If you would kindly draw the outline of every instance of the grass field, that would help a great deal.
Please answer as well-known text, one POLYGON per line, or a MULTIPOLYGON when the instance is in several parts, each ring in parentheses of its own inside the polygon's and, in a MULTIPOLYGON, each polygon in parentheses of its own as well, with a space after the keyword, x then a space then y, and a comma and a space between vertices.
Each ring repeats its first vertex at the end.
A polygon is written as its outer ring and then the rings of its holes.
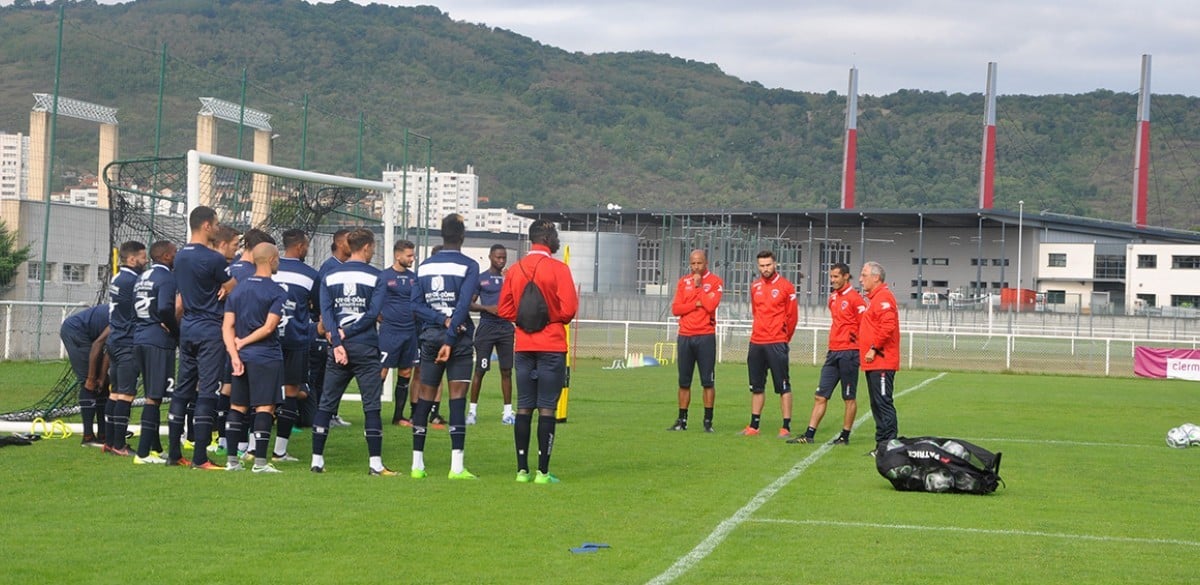
MULTIPOLYGON (((675 416, 673 367, 604 371, 600 361, 583 361, 574 370, 569 420, 557 433, 553 469, 563 483, 546 486, 514 483, 511 428, 500 425, 496 374, 489 376, 481 406, 482 421, 467 436, 467 467, 482 478, 472 483, 448 482, 449 437, 432 430, 427 449, 428 479, 368 477, 357 402, 342 408, 356 426, 333 431, 327 450, 327 474, 307 472, 308 433, 294 441, 293 453, 303 458, 275 477, 141 466, 79 446, 77 437, 0 450, 3 582, 16 583, 345 583, 387 582, 505 583, 968 583, 1180 583, 1193 579, 1200 564, 1200 510, 1194 499, 1200 449, 1172 450, 1163 443, 1166 430, 1185 422, 1200 422, 1200 388, 1195 383, 1127 379, 903 371, 896 377, 901 434, 963 437, 1003 453, 1004 487, 991 496, 899 493, 877 474, 868 456, 873 426, 868 417, 847 446, 789 445, 772 437, 737 437, 748 418, 744 368, 726 364, 718 369, 717 434, 664 432, 675 416), (609 543, 612 548, 582 555, 567 551, 585 541, 609 543)), ((63 364, 0 363, 0 412, 30 405, 44 394, 63 364)), ((407 429, 387 427, 383 459, 394 469, 407 470, 411 443, 407 429)), ((797 429, 807 420, 816 368, 794 367, 797 429)), ((817 437, 829 440, 837 431, 842 406, 835 399, 817 437)), ((769 431, 778 427, 778 401, 769 397, 763 423, 769 431)))

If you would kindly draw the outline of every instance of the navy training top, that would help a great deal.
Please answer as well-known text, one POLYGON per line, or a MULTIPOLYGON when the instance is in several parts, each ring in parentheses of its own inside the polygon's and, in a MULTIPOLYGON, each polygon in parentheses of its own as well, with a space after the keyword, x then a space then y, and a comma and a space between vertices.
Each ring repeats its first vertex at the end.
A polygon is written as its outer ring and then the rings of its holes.
POLYGON ((278 272, 271 278, 286 291, 287 299, 284 304, 284 310, 281 322, 281 339, 284 347, 290 349, 306 349, 314 337, 315 331, 314 318, 319 311, 319 272, 298 258, 281 257, 278 272))
POLYGON ((331 268, 323 277, 320 294, 321 314, 326 329, 331 335, 331 343, 335 348, 345 342, 350 342, 378 347, 378 334, 376 328, 376 321, 381 308, 372 302, 374 291, 379 281, 379 269, 360 261, 350 260, 331 268))
POLYGON ((178 291, 182 299, 184 311, 181 327, 181 337, 182 341, 220 340, 223 310, 217 296, 220 286, 231 278, 226 270, 228 263, 221 253, 199 244, 188 244, 179 250, 175 258, 174 269, 178 291))
MULTIPOLYGON (((288 294, 270 278, 251 276, 238 284, 226 301, 225 313, 235 315, 235 338, 244 338, 263 326, 270 314, 279 315, 282 319, 283 307, 288 294)), ((243 363, 260 365, 281 362, 283 358, 280 342, 278 335, 268 335, 263 339, 244 347, 238 353, 243 363)))
POLYGON ((150 269, 143 272, 135 285, 135 306, 137 322, 133 340, 138 345, 149 345, 165 349, 175 349, 179 332, 175 314, 176 283, 171 268, 161 264, 153 264, 150 269))

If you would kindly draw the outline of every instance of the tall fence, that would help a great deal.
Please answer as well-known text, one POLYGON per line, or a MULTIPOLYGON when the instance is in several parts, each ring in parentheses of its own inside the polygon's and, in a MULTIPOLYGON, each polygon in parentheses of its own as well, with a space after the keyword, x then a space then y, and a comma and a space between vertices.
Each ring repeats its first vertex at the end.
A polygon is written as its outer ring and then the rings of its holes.
POLYGON ((0 318, 2 318, 3 332, 1 340, 0 356, 4 360, 31 360, 64 359, 65 355, 59 335, 59 330, 62 323, 69 316, 89 305, 82 303, 40 302, 30 301, 0 301, 0 318))

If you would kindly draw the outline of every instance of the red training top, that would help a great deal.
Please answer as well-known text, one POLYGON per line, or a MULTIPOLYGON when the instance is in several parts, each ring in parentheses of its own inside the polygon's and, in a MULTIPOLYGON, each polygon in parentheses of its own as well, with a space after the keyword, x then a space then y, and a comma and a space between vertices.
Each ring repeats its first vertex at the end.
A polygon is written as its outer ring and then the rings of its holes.
POLYGON ((832 320, 828 343, 830 351, 858 350, 857 338, 862 314, 866 311, 866 303, 858 292, 848 283, 844 288, 831 294, 828 304, 832 320))
POLYGON ((683 336, 715 335, 716 313, 723 291, 723 281, 707 270, 701 277, 701 285, 696 288, 693 275, 689 273, 679 280, 672 307, 673 314, 679 318, 679 334, 683 336))
POLYGON ((533 244, 529 253, 506 272, 498 307, 499 316, 510 321, 515 321, 522 294, 529 279, 532 278, 548 304, 550 322, 543 330, 533 333, 526 332, 519 327, 515 328, 515 352, 567 352, 565 325, 573 320, 578 309, 578 296, 569 266, 551 256, 549 248, 540 244, 533 244))
POLYGON ((798 309, 794 285, 777 272, 770 278, 761 278, 754 281, 751 286, 751 306, 753 321, 750 343, 758 344, 789 343, 793 335, 798 321, 798 309))
POLYGON ((860 353, 860 368, 864 371, 887 370, 896 371, 900 370, 900 335, 898 313, 896 300, 892 292, 884 282, 867 294, 867 309, 862 318, 858 338, 858 346, 860 353), (867 362, 865 356, 871 347, 875 347, 876 354, 873 362, 867 362))

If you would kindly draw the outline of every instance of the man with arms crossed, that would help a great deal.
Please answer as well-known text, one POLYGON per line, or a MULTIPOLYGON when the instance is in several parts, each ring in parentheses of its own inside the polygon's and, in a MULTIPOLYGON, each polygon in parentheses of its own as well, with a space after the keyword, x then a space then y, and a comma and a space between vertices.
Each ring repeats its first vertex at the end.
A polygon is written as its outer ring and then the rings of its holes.
POLYGON ((166 460, 157 455, 152 455, 151 451, 161 451, 160 427, 161 423, 160 403, 174 382, 177 342, 179 333, 175 303, 177 289, 172 269, 177 248, 171 241, 159 241, 151 244, 150 253, 152 261, 151 268, 143 272, 135 286, 135 308, 137 323, 134 339, 146 397, 140 424, 141 434, 134 464, 165 464, 166 460))
POLYGON ((808 426, 804 434, 795 436, 786 442, 794 444, 815 442, 815 432, 826 411, 828 400, 840 381, 845 409, 843 428, 840 435, 832 441, 832 445, 848 445, 850 436, 857 410, 856 396, 859 362, 857 338, 861 316, 866 310, 866 305, 861 296, 851 285, 850 269, 845 263, 835 263, 829 272, 831 291, 828 303, 831 319, 826 361, 822 367, 814 405, 808 426))
POLYGON ((498 311, 501 317, 518 323, 515 338, 515 361, 518 398, 514 435, 517 464, 516 481, 522 483, 551 484, 559 481, 549 470, 556 425, 556 408, 562 389, 566 384, 566 325, 573 320, 578 309, 577 291, 568 265, 552 257, 559 247, 558 233, 553 223, 539 218, 529 227, 530 252, 509 271, 499 302, 498 311), (518 315, 527 284, 532 281, 542 295, 547 311, 541 328, 526 329, 525 315, 518 315), (528 457, 532 428, 532 414, 535 409, 539 412, 537 433, 539 450, 538 464, 535 475, 531 475, 528 457))
POLYGON ((385 379, 389 369, 398 368, 394 391, 395 408, 391 424, 401 426, 411 426, 411 422, 403 416, 404 406, 409 403, 410 382, 418 350, 417 325, 412 305, 412 291, 416 283, 416 274, 411 269, 415 259, 413 241, 399 240, 393 245, 393 265, 380 272, 380 283, 374 292, 373 304, 381 307, 379 332, 382 375, 385 379))
POLYGON ((866 296, 867 308, 861 320, 858 338, 861 367, 866 378, 872 412, 876 426, 875 441, 878 446, 898 437, 898 422, 893 400, 895 374, 900 368, 900 331, 896 299, 887 284, 885 269, 877 262, 872 261, 865 264, 860 275, 860 281, 866 296))
POLYGON ((669 431, 683 431, 687 429, 688 413, 691 395, 691 386, 694 369, 699 368, 705 410, 703 423, 705 433, 713 433, 712 421, 715 398, 714 375, 716 356, 716 312, 723 293, 723 281, 709 271, 707 255, 705 251, 697 249, 692 251, 689 257, 690 273, 679 280, 672 307, 673 314, 679 318, 679 331, 677 340, 678 392, 678 418, 669 431))
POLYGON ((792 410, 792 398, 789 374, 789 344, 798 322, 798 310, 794 286, 777 271, 777 264, 773 252, 765 250, 757 253, 757 265, 761 278, 754 281, 751 286, 751 306, 753 322, 747 359, 751 397, 751 422, 740 434, 748 436, 758 435, 761 415, 765 400, 765 386, 768 369, 771 374, 775 392, 780 396, 783 422, 777 437, 786 438, 790 432, 790 425, 792 410))
POLYGON ((515 418, 512 407, 512 381, 514 325, 498 316, 498 304, 505 276, 503 270, 507 262, 507 249, 501 244, 494 244, 489 251, 489 269, 480 274, 477 301, 471 304, 471 310, 480 312, 480 321, 475 333, 474 344, 477 366, 471 383, 469 409, 466 422, 470 425, 476 424, 477 406, 483 378, 490 369, 493 350, 497 354, 501 379, 501 390, 503 402, 502 420, 503 424, 514 424, 515 418))

